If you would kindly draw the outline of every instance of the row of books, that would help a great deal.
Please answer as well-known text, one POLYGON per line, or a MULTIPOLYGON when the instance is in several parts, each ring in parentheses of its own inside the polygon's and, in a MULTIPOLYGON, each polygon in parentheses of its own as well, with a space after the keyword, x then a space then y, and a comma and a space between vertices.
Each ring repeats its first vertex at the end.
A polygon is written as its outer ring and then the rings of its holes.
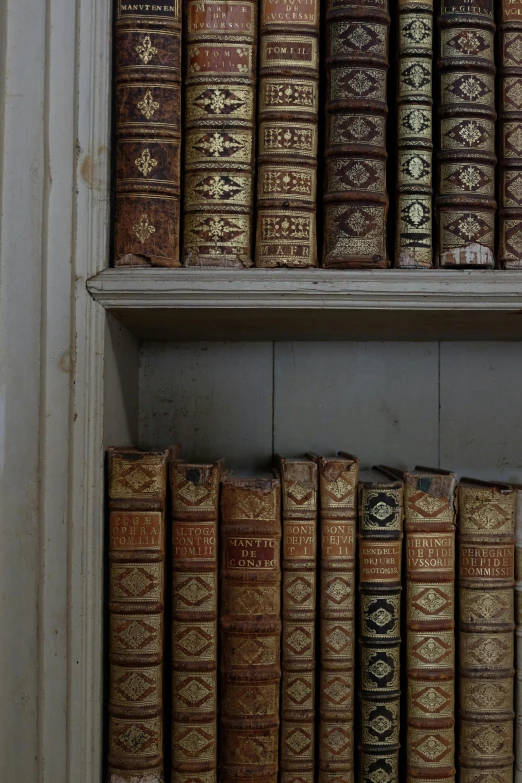
POLYGON ((115 41, 115 265, 265 267, 375 268, 481 267, 522 268, 522 3, 518 0, 439 0, 434 31, 434 0, 396 0, 391 20, 387 0, 325 0, 283 0, 169 0, 168 4, 144 4, 116 0, 115 41), (390 205, 386 182, 387 174, 395 190, 390 205), (398 53, 392 65, 392 89, 389 71, 389 51, 398 53), (389 42, 391 22, 397 38, 389 42), (322 234, 322 251, 318 252, 318 233, 322 234))
MULTIPOLYGON (((161 783, 164 778, 164 738, 172 764, 172 783, 354 783, 397 783, 401 780, 448 783, 458 774, 461 783, 513 783, 514 766, 522 776, 522 745, 514 762, 515 526, 522 539, 522 487, 457 478, 453 472, 420 467, 410 472, 383 467, 360 473, 357 457, 342 452, 332 457, 277 458, 272 475, 243 477, 226 473, 222 460, 198 465, 180 459, 178 446, 164 452, 142 452, 131 449, 109 449, 110 619, 109 780, 113 783, 161 783), (172 621, 172 640, 165 653, 164 626, 172 621), (166 540, 172 557, 172 568, 165 568, 166 540), (165 678, 172 693, 164 699, 165 678), (164 608, 171 590, 172 604, 164 608)), ((518 580, 522 580, 522 545, 518 552, 518 580)))

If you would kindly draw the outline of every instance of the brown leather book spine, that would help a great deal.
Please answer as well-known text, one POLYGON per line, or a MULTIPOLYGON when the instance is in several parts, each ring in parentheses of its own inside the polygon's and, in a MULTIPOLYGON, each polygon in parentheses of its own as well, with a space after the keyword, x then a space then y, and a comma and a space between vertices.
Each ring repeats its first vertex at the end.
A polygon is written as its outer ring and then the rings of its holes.
POLYGON ((183 265, 191 266, 246 267, 252 264, 254 135, 256 85, 258 0, 186 0, 185 156, 183 265))
POLYGON ((514 579, 515 517, 516 491, 512 488, 474 485, 463 482, 458 487, 459 517, 460 600, 460 689, 459 776, 461 783, 483 783, 494 780, 500 783, 513 783, 514 655, 514 579))
POLYGON ((500 78, 499 83, 500 96, 499 131, 500 140, 499 153, 499 264, 506 269, 522 269, 522 71, 522 0, 501 0, 499 47, 500 78))
POLYGON ((522 783, 522 485, 518 485, 516 489, 517 493, 515 519, 515 622, 516 626, 515 635, 515 657, 516 663, 515 696, 515 712, 516 716, 515 727, 515 768, 514 779, 515 783, 522 783))
POLYGON ((319 762, 318 783, 354 783, 354 635, 356 508, 358 471, 357 458, 320 458, 319 462, 321 559, 320 570, 320 676, 319 699, 319 762))
POLYGON ((280 783, 314 783, 315 761, 315 627, 316 605, 317 529, 317 504, 318 490, 317 467, 314 461, 281 458, 279 466, 281 475, 283 516, 283 548, 282 665, 280 783))
POLYGON ((443 474, 415 472, 404 474, 407 584, 406 612, 407 630, 407 762, 408 778, 412 781, 450 783, 455 777, 454 757, 455 751, 454 692, 455 678, 454 599, 455 565, 455 474, 443 474))
POLYGON ((433 0, 399 0, 399 44, 397 141, 398 145, 397 199, 395 266, 399 268, 428 268, 433 266, 432 218, 433 122, 432 68, 433 52, 433 0))
POLYGON ((165 507, 168 451, 148 453, 126 449, 111 449, 108 454, 109 502, 109 555, 110 577, 109 607, 110 619, 109 653, 110 663, 109 730, 109 749, 108 770, 110 783, 163 783, 163 648, 165 529, 165 507))
POLYGON ((217 776, 217 646, 218 597, 217 582, 218 559, 217 532, 220 482, 223 463, 194 464, 179 460, 171 463, 170 480, 172 500, 172 577, 173 581, 172 606, 173 671, 172 682, 172 783, 215 783, 217 776))
POLYGON ((316 227, 317 154, 319 70, 319 27, 320 15, 319 0, 261 0, 260 43, 260 88, 257 191, 256 267, 308 267, 317 265, 316 227))
POLYGON ((114 257, 114 266, 150 266, 179 267, 180 213, 181 76, 181 0, 169 0, 168 4, 154 5, 138 4, 115 0, 115 95, 116 151, 114 257))
POLYGON ((495 177, 495 125, 494 0, 476 0, 472 3, 463 3, 458 0, 441 0, 440 29, 440 58, 437 63, 440 79, 439 133, 440 139, 436 207, 438 260, 441 267, 494 267, 495 177))
POLYGON ((328 0, 326 18, 326 138, 324 200, 325 206, 323 266, 329 268, 383 268, 389 266, 386 244, 386 227, 388 204, 386 185, 386 133, 389 18, 387 0, 328 0))
POLYGON ((359 549, 360 651, 359 737, 360 783, 372 783, 376 780, 385 780, 389 783, 399 783, 399 742, 400 720, 401 569, 403 526, 403 486, 401 481, 389 481, 384 476, 380 479, 373 477, 359 482, 359 522, 358 545, 359 549))
POLYGON ((221 597, 220 630, 221 639, 220 670, 221 693, 220 704, 220 744, 219 783, 278 783, 280 690, 281 678, 280 654, 281 650, 281 572, 280 555, 281 533, 281 492, 279 479, 229 477, 222 482, 221 510, 222 514, 221 531, 220 579, 221 597))

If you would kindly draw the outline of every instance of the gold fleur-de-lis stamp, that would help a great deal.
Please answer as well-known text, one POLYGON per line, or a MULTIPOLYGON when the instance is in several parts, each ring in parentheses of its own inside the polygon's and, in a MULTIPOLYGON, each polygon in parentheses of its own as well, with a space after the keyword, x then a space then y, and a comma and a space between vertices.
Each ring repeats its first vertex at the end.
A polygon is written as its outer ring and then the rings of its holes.
POLYGON ((133 226, 133 230, 136 235, 143 245, 156 230, 154 226, 150 223, 146 214, 143 214, 139 222, 133 226))
POLYGON ((147 177, 153 170, 157 165, 157 160, 153 158, 148 148, 143 151, 141 155, 135 159, 135 164, 138 169, 143 176, 147 177))
POLYGON ((140 59, 144 64, 148 64, 152 60, 153 56, 158 53, 158 49, 152 45, 151 39, 149 35, 146 35, 144 38, 142 43, 137 45, 135 49, 140 59))
POLYGON ((159 102, 154 100, 151 91, 148 89, 144 97, 137 105, 138 108, 147 119, 149 119, 153 116, 155 112, 160 106, 159 102))

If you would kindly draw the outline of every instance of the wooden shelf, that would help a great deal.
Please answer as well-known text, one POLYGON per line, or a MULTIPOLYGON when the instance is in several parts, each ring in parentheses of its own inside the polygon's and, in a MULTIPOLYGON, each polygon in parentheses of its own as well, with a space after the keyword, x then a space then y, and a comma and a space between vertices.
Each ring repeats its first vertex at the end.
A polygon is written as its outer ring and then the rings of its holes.
POLYGON ((522 272, 467 270, 460 271, 422 270, 337 271, 307 270, 144 269, 107 269, 86 282, 90 294, 135 335, 142 340, 478 340, 522 340, 522 272))

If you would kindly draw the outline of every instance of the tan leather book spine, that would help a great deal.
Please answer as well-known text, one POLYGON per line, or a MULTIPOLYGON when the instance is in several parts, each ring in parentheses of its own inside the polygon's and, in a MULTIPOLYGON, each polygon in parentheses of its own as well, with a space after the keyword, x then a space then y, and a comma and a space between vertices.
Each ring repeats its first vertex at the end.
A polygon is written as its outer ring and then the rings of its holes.
POLYGON ((355 631, 354 624, 356 513, 358 461, 355 457, 321 457, 318 461, 320 496, 320 538, 321 542, 320 581, 320 673, 319 696, 319 760, 318 783, 354 783, 354 665, 355 631))
POLYGON ((115 0, 115 109, 116 153, 114 244, 114 266, 150 266, 179 267, 180 215, 181 74, 181 0, 172 0, 160 5, 130 3, 125 0, 115 0))
POLYGON ((221 461, 205 464, 195 464, 177 459, 170 466, 170 481, 172 501, 172 641, 172 779, 173 783, 215 783, 217 776, 217 692, 218 548, 217 544, 220 482, 223 466, 221 461))
POLYGON ((484 783, 494 780, 500 783, 510 783, 513 779, 514 659, 514 545, 516 492, 512 487, 476 484, 463 480, 458 486, 459 520, 460 597, 459 623, 460 631, 460 712, 459 741, 459 780, 463 783, 484 783))
POLYGON ((359 642, 360 652, 359 733, 360 783, 372 783, 376 780, 385 780, 389 783, 399 783, 400 677, 401 615, 401 574, 403 523, 403 483, 398 480, 389 480, 383 475, 373 473, 360 475, 358 494, 359 603, 359 642))
POLYGON ((317 265, 316 228, 317 156, 319 71, 319 31, 320 13, 319 0, 261 0, 259 85, 260 99, 258 118, 257 224, 255 262, 257 267, 308 267, 317 265))
POLYGON ((254 142, 258 17, 258 0, 186 0, 185 134, 184 207, 183 265, 190 266, 246 267, 252 265, 254 142))
POLYGON ((164 610, 165 509, 168 451, 147 453, 130 449, 110 448, 108 453, 109 507, 109 557, 110 579, 109 601, 110 625, 109 648, 110 670, 109 723, 109 749, 108 770, 110 783, 163 783, 163 634, 164 610))
POLYGON ((516 654, 516 678, 515 701, 515 771, 514 775, 515 783, 522 783, 522 486, 518 485, 517 490, 515 521, 516 546, 515 551, 515 592, 516 654))
POLYGON ((506 269, 522 269, 522 100, 520 95, 522 90, 522 0, 501 0, 499 47, 498 56, 500 68, 499 89, 500 93, 499 132, 500 139, 499 154, 499 264, 506 269))
POLYGON ((281 668, 281 569, 280 556, 281 534, 281 492, 279 479, 270 477, 227 477, 222 481, 220 578, 221 600, 220 625, 221 648, 220 657, 220 744, 219 783, 277 783, 278 778, 281 668))
POLYGON ((386 243, 388 200, 386 188, 386 135, 389 17, 387 0, 326 0, 326 136, 324 202, 325 206, 323 266, 329 268, 383 268, 389 266, 386 243))
POLYGON ((283 520, 282 576, 283 580, 282 631, 282 663, 280 783, 315 783, 315 643, 317 543, 317 510, 318 488, 317 465, 311 460, 279 458, 279 468, 281 477, 283 520))
POLYGON ((437 225, 437 256, 440 267, 494 267, 495 197, 495 105, 494 14, 495 0, 476 0, 470 3, 463 3, 459 0, 441 0, 441 12, 439 17, 440 39, 440 57, 437 64, 440 81, 438 178, 435 205, 437 225))

